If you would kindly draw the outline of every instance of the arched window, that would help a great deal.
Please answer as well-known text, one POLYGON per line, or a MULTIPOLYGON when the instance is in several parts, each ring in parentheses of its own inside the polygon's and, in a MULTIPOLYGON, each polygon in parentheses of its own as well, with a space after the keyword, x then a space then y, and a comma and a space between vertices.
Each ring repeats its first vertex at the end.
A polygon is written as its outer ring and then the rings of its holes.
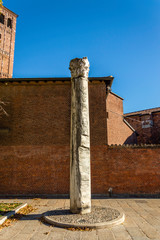
POLYGON ((9 18, 8 17, 7 23, 7 27, 8 27, 12 28, 12 20, 9 18))
POLYGON ((3 14, 0 14, 0 23, 4 24, 4 18, 5 18, 3 14))

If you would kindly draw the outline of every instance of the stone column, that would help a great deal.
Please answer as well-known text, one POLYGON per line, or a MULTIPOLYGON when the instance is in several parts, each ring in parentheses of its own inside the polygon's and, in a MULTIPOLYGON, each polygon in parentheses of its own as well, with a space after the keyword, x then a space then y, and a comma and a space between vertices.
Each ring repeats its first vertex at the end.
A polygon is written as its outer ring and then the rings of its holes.
POLYGON ((72 213, 78 213, 83 214, 91 212, 91 187, 90 164, 90 135, 89 112, 88 84, 89 60, 85 57, 81 59, 78 58, 71 60, 70 65, 72 90, 71 91, 71 128, 70 151, 70 209, 72 213))

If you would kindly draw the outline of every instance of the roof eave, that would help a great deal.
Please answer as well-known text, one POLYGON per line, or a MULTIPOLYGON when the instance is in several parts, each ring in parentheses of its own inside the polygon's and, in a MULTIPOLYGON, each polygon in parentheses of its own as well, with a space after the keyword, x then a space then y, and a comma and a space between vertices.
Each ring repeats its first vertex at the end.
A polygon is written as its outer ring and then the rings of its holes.
MULTIPOLYGON (((45 78, 44 77, 42 78, 0 78, 0 82, 23 82, 28 81, 26 82, 33 81, 37 82, 44 81, 71 81, 71 78, 70 77, 60 78, 47 78, 49 77, 45 78)), ((111 87, 112 83, 114 78, 109 76, 110 77, 90 77, 88 78, 90 82, 95 81, 105 82, 106 86, 109 87, 107 86, 111 87)))

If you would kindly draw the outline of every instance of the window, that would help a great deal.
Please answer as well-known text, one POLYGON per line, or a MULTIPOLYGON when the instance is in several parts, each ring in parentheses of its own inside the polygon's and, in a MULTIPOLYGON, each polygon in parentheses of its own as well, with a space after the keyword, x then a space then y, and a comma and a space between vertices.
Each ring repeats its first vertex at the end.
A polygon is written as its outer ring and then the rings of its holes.
POLYGON ((153 125, 152 115, 150 114, 145 114, 147 115, 143 115, 141 116, 142 128, 151 128, 153 125))
POLYGON ((3 14, 0 14, 0 23, 4 24, 4 18, 5 18, 3 14))
POLYGON ((12 21, 9 17, 8 19, 7 23, 7 27, 12 28, 12 21))

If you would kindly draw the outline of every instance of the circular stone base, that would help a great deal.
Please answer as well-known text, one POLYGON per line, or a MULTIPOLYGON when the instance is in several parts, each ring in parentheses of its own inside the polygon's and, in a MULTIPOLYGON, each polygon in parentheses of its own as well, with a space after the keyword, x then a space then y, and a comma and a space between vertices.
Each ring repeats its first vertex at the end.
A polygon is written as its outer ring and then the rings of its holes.
POLYGON ((91 213, 83 214, 84 215, 78 214, 72 214, 69 209, 65 208, 59 208, 49 212, 46 212, 44 216, 45 220, 49 223, 55 226, 63 227, 68 228, 89 228, 96 229, 109 227, 123 223, 125 219, 125 217, 124 213, 121 213, 116 209, 104 207, 94 206, 93 205, 91 213))

